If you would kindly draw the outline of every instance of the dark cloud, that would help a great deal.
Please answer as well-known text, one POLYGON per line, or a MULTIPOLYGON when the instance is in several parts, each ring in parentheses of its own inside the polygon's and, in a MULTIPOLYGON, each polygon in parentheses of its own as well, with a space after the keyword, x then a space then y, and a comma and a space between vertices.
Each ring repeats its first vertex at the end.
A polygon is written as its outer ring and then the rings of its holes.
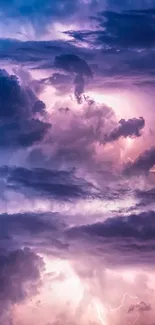
POLYGON ((68 55, 61 55, 56 57, 55 60, 55 64, 54 64, 56 68, 64 70, 70 73, 74 76, 75 92, 75 96, 77 100, 77 101, 80 105, 82 99, 81 96, 84 92, 85 80, 84 78, 86 77, 88 78, 92 78, 92 72, 86 61, 82 59, 76 55, 70 54, 66 54, 68 55))
POLYGON ((154 31, 155 33, 154 18, 154 9, 152 10, 132 10, 125 12, 120 13, 114 12, 109 12, 103 13, 103 21, 100 22, 100 26, 105 28, 105 31, 100 31, 98 36, 98 40, 110 46, 118 48, 127 48, 125 47, 134 48, 145 48, 154 46, 155 42, 154 31))
POLYGON ((43 102, 38 99, 33 91, 30 87, 23 88, 19 83, 18 78, 14 75, 10 75, 4 70, 0 70, 0 130, 1 134, 0 145, 2 147, 27 147, 43 139, 48 130, 52 126, 48 123, 42 121, 44 120, 39 120, 38 115, 42 116, 45 112, 45 106, 43 102))
POLYGON ((0 262, 1 266, 0 271, 0 324, 7 324, 11 316, 9 312, 12 305, 20 303, 25 299, 32 296, 34 294, 36 294, 41 280, 40 273, 43 268, 43 262, 41 258, 29 249, 26 248, 8 252, 1 251, 0 256, 0 262))
POLYGON ((58 0, 56 4, 55 4, 49 0, 28 0, 26 5, 24 0, 1 0, 0 2, 1 10, 6 17, 15 18, 23 18, 24 20, 28 19, 33 22, 34 20, 34 25, 39 25, 39 21, 46 24, 50 21, 51 17, 54 21, 59 18, 59 22, 62 19, 69 18, 70 16, 75 14, 75 19, 79 20, 80 16, 83 16, 80 10, 82 5, 84 12, 88 13, 96 11, 102 8, 115 9, 119 10, 122 9, 127 9, 132 8, 136 9, 143 8, 147 9, 148 8, 152 8, 154 4, 153 0, 138 0, 136 3, 132 0, 133 1, 126 0, 122 3, 121 1, 111 0, 104 2, 101 0, 80 1, 72 2, 72 0, 58 0))
POLYGON ((14 118, 15 119, 19 118, 17 119, 27 118, 31 117, 33 113, 43 113, 45 109, 45 106, 43 102, 39 101, 34 92, 29 88, 24 89, 19 83, 19 81, 16 75, 9 75, 6 70, 0 70, 0 119, 2 120, 6 120, 14 118))
POLYGON ((0 214, 0 250, 3 251, 7 248, 8 251, 17 250, 23 247, 30 247, 39 253, 42 254, 49 251, 51 255, 56 253, 60 254, 67 254, 69 244, 64 239, 63 233, 67 226, 67 216, 65 221, 64 215, 58 213, 46 212, 28 212, 22 213, 6 213, 0 214))
MULTIPOLYGON (((116 11, 111 11, 109 6, 109 11, 105 11, 94 17, 94 21, 96 21, 96 28, 83 30, 79 29, 66 31, 65 33, 71 37, 74 45, 78 48, 79 42, 84 44, 87 43, 87 46, 94 55, 91 59, 94 75, 96 79, 93 86, 100 84, 100 87, 107 88, 128 88, 129 84, 133 85, 134 87, 140 85, 144 87, 149 87, 154 85, 154 73, 155 69, 154 60, 154 46, 155 42, 154 31, 154 9, 137 10, 144 5, 140 5, 138 9, 121 11, 121 9, 116 11), (138 28, 135 27, 138 22, 138 28), (100 53, 98 49, 98 48, 100 48, 100 53)), ((135 4, 131 2, 131 7, 128 1, 129 7, 134 8, 135 4)), ((125 8, 128 7, 125 3, 121 5, 125 8)), ((116 6, 121 7, 120 5, 114 1, 116 6)), ((88 60, 89 63, 90 56, 88 60)))
POLYGON ((142 116, 138 119, 136 118, 130 119, 126 121, 125 119, 121 119, 119 122, 120 125, 113 130, 109 134, 105 136, 104 141, 104 143, 108 142, 112 142, 117 140, 121 137, 137 137, 141 136, 141 131, 144 127, 145 125, 145 121, 142 116))
POLYGON ((128 310, 128 313, 130 313, 136 310, 137 311, 141 312, 150 311, 152 308, 150 304, 147 304, 143 301, 141 301, 141 302, 135 305, 131 305, 128 310))
POLYGON ((6 188, 9 190, 15 190, 20 192, 22 191, 25 195, 30 197, 34 195, 47 198, 56 198, 60 200, 65 200, 78 199, 86 197, 91 197, 96 194, 97 196, 97 189, 90 183, 82 179, 76 177, 73 172, 58 170, 49 170, 41 168, 35 168, 30 170, 22 167, 3 167, 0 169, 1 177, 6 180, 6 188))
POLYGON ((34 167, 39 167, 48 166, 48 160, 49 160, 48 158, 43 152, 42 148, 33 148, 29 153, 28 157, 27 158, 27 162, 29 166, 34 167))
MULTIPOLYGON (((154 61, 155 30, 154 21, 155 11, 136 9, 142 7, 146 9, 145 0, 110 0, 106 1, 98 0, 59 0, 55 2, 51 0, 0 0, 1 21, 0 26, 5 35, 11 35, 9 24, 15 37, 34 40, 24 42, 11 39, 0 39, 0 56, 1 64, 8 67, 8 71, 13 71, 14 75, 0 69, 0 140, 1 160, 0 175, 1 207, 0 220, 0 325, 9 325, 17 321, 11 319, 11 310, 20 303, 30 319, 29 311, 35 300, 39 300, 37 317, 39 322, 68 323, 87 322, 92 307, 95 323, 98 318, 92 303, 98 298, 105 306, 119 306, 122 293, 127 288, 132 295, 138 295, 145 290, 146 281, 137 281, 136 275, 139 265, 146 270, 154 268, 155 236, 155 211, 149 211, 133 215, 133 211, 141 211, 154 201, 154 189, 147 182, 145 190, 136 189, 141 187, 140 178, 130 179, 122 174, 123 159, 127 162, 128 154, 135 157, 137 140, 140 146, 139 152, 144 149, 143 139, 137 139, 132 148, 125 148, 126 140, 115 141, 121 138, 140 137, 145 124, 144 118, 134 118, 117 120, 119 109, 115 93, 108 93, 106 88, 127 87, 127 93, 119 92, 118 98, 123 101, 127 98, 129 102, 133 101, 131 84, 154 87, 155 59, 154 61), (72 298, 71 305, 67 294, 60 301, 55 300, 58 290, 66 290, 66 285, 71 286, 69 275, 78 287, 77 298, 83 290, 83 296, 75 311, 77 300, 72 298), (100 98, 116 104, 113 109, 104 104, 100 105, 84 94, 87 86, 88 93, 100 98), (64 36, 64 40, 48 41, 43 40, 43 34, 46 33, 46 39, 55 39, 66 26, 75 26, 76 31, 67 31, 64 36), (43 274, 43 261, 37 253, 47 258, 47 269, 52 275, 43 274), (31 296, 35 295, 40 287, 41 279, 45 280, 40 297, 30 301, 31 296), (39 80, 33 80, 29 72, 22 70, 19 65, 32 70, 32 74, 38 76, 39 80), (44 302, 47 290, 52 291, 50 301, 44 302), (72 88, 77 102, 83 104, 78 107, 70 95, 72 88), (41 96, 46 97, 49 106, 47 111, 44 103, 40 100, 41 96), (130 281, 130 271, 134 267, 136 272, 132 274, 135 279, 130 281), (43 308, 44 303, 49 305, 49 316, 43 308), (52 287, 52 276, 58 283, 58 287, 52 287), (59 274, 58 258, 63 270, 59 274), (45 316, 44 320, 39 319, 39 312, 45 316), (50 318, 54 302, 54 311, 52 321, 50 318), (67 42, 66 34, 73 37, 67 42), (127 276, 128 287, 123 284, 127 276), (109 297, 109 287, 113 288, 109 297), (22 247, 31 247, 33 251, 22 247), (101 12, 96 14, 97 7, 101 12), (56 271, 51 270, 53 264, 56 271), (132 6, 136 10, 129 10, 132 6), (87 297, 87 284, 89 292, 87 297), (114 218, 109 218, 110 213, 114 218), (63 304, 65 298, 67 304, 63 304)), ((125 167, 125 171, 135 175, 147 172, 155 163, 155 149, 151 148, 125 167)), ((129 308, 129 313, 142 314, 151 310, 151 306, 143 301, 149 301, 145 295, 140 295, 140 303, 129 308)), ((143 107, 135 97, 132 109, 136 108, 136 116, 144 116, 143 107)), ((109 313, 116 323, 125 323, 128 314, 121 315, 109 313)), ((148 121, 149 109, 154 101, 148 95, 146 121, 148 121)), ((21 320, 21 325, 24 321, 33 323, 33 314, 31 321, 21 320)), ((148 176, 141 179, 150 181, 148 176)), ((127 106, 125 117, 129 113, 127 106)), ((32 313, 37 314, 36 308, 32 313)), ((149 139, 154 137, 153 133, 149 139)), ((113 319, 107 321, 112 323, 113 319)))
POLYGON ((19 63, 27 66, 38 67, 43 69, 48 69, 53 67, 53 61, 56 55, 67 52, 72 53, 79 51, 75 46, 66 42, 58 40, 56 41, 21 41, 13 39, 4 39, 0 38, 0 60, 8 60, 19 65, 19 63))
MULTIPOLYGON (((29 213, 23 213, 9 214, 5 213, 0 215, 0 224, 4 226, 1 227, 0 234, 0 246, 4 240, 7 239, 11 241, 12 237, 16 238, 18 237, 22 237, 24 241, 29 235, 35 236, 33 235, 35 235, 39 237, 41 235, 54 232, 59 231, 65 227, 65 225, 64 220, 63 220, 56 214, 48 212, 44 213, 36 213, 33 212, 29 213)), ((19 245, 21 244, 19 239, 19 245)), ((23 246, 23 241, 22 244, 23 246)))
POLYGON ((0 127, 1 136, 0 141, 0 147, 3 148, 7 148, 5 147, 11 148, 15 148, 28 147, 40 141, 42 141, 48 130, 51 126, 50 124, 46 123, 43 122, 36 119, 30 119, 32 120, 18 121, 19 122, 6 123, 1 126, 0 127))
POLYGON ((142 9, 152 9, 154 5, 154 1, 152 0, 137 0, 136 2, 132 0, 126 0, 122 2, 121 0, 108 0, 107 3, 108 10, 109 9, 113 8, 113 11, 115 8, 115 10, 119 11, 123 9, 124 10, 133 9, 137 10, 142 9))
POLYGON ((132 175, 137 174, 146 173, 154 166, 155 162, 155 148, 153 147, 140 154, 140 155, 135 161, 128 164, 125 168, 125 173, 128 174, 132 175))
POLYGON ((0 248, 3 252, 6 248, 9 250, 17 250, 23 247, 30 247, 42 254, 46 252, 50 251, 51 254, 55 254, 56 250, 59 254, 63 253, 67 255, 68 245, 67 241, 64 241, 63 234, 65 227, 66 229, 67 220, 64 220, 64 216, 63 216, 58 213, 44 212, 45 213, 35 212, 27 212, 23 213, 19 213, 9 214, 5 213, 0 215, 0 223, 1 227, 0 236, 0 248))
MULTIPOLYGON (((40 87, 44 84, 50 84, 54 87, 62 92, 70 92, 72 83, 74 82, 75 76, 71 73, 65 71, 65 77, 58 76, 61 72, 55 71, 54 64, 54 60, 56 56, 65 55, 68 53, 75 56, 75 55, 87 62, 92 71, 94 78, 90 80, 87 85, 88 89, 94 88, 100 88, 102 92, 106 88, 111 89, 125 88, 129 86, 129 84, 135 87, 139 85, 146 87, 150 86, 154 87, 154 76, 155 68, 154 55, 152 49, 146 49, 142 51, 132 50, 127 49, 119 51, 111 49, 103 49, 102 51, 90 48, 89 43, 87 48, 81 47, 75 42, 53 41, 28 41, 24 42, 8 39, 0 39, 0 60, 3 62, 8 61, 12 63, 25 65, 25 67, 50 71, 50 76, 37 83, 37 86, 40 87), (51 74, 51 69, 54 69, 54 73, 51 74)), ((88 78, 83 76, 85 84, 88 78)), ((32 85, 32 81, 28 84, 32 85)))
POLYGON ((107 219, 103 222, 94 224, 85 225, 80 227, 76 227, 72 228, 67 231, 69 238, 74 242, 79 238, 81 239, 85 248, 89 250, 92 248, 94 253, 100 256, 101 252, 105 260, 110 263, 122 264, 126 263, 131 265, 133 264, 154 264, 153 259, 155 247, 155 241, 154 243, 155 233, 155 211, 146 212, 135 215, 130 215, 126 217, 115 217, 107 219))
POLYGON ((102 222, 82 226, 70 227, 62 221, 62 215, 49 213, 44 213, 6 214, 0 215, 0 224, 4 230, 0 232, 0 244, 3 248, 5 243, 10 244, 16 239, 16 246, 24 245, 28 242, 34 248, 44 252, 49 251, 63 256, 72 256, 73 252, 81 253, 81 249, 84 254, 99 257, 108 265, 115 264, 115 267, 126 264, 131 266, 140 265, 154 265, 154 259, 153 259, 155 247, 154 237, 155 235, 155 211, 151 211, 146 213, 141 213, 137 215, 130 215, 126 217, 116 217, 108 219, 102 222))
POLYGON ((139 206, 142 207, 148 206, 149 204, 153 204, 155 201, 155 188, 150 188, 152 189, 144 190, 137 189, 134 194, 135 194, 135 196, 139 201, 139 206))
POLYGON ((74 74, 74 73, 78 75, 78 74, 89 77, 92 77, 92 73, 90 68, 88 65, 84 60, 80 58, 76 55, 71 54, 67 54, 65 55, 61 55, 56 57, 55 60, 55 67, 61 69, 62 69, 66 71, 74 74))
POLYGON ((69 31, 68 34, 79 40, 87 41, 91 43, 100 45, 104 48, 105 47, 116 49, 124 49, 131 48, 129 49, 148 48, 153 47, 155 43, 155 38, 154 34, 155 30, 154 21, 154 9, 150 9, 146 10, 129 10, 117 12, 113 11, 105 11, 99 14, 98 17, 93 17, 98 23, 98 27, 96 31, 88 31, 90 30, 82 31, 69 31))

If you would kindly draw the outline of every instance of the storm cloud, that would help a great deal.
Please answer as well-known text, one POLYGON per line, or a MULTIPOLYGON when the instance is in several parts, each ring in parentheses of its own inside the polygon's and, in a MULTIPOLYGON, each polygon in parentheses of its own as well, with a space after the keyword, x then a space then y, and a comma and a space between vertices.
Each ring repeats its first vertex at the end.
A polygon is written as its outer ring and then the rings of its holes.
POLYGON ((48 0, 13 0, 8 1, 0 0, 0 59, 1 63, 0 76, 0 261, 0 325, 24 325, 95 324, 153 324, 155 317, 154 309, 155 299, 154 289, 155 215, 155 179, 154 175, 155 155, 154 108, 155 62, 154 58, 155 32, 154 16, 155 12, 153 0, 104 0, 59 0, 55 2, 48 0))
POLYGON ((130 137, 137 137, 141 136, 141 131, 144 127, 145 123, 145 121, 142 116, 141 118, 137 119, 135 118, 127 120, 121 119, 119 122, 120 126, 117 127, 113 130, 109 134, 105 136, 104 143, 108 142, 112 142, 117 140, 121 137, 125 137, 123 138, 130 137))
POLYGON ((65 171, 61 170, 51 170, 40 168, 35 168, 30 170, 26 168, 18 167, 9 167, 5 166, 0 168, 0 172, 1 178, 5 180, 6 189, 11 190, 21 191, 23 190, 26 196, 35 195, 40 197, 45 196, 46 198, 51 197, 61 200, 79 199, 83 197, 90 197, 100 192, 94 185, 84 180, 79 178, 74 175, 74 172, 65 171), (32 192, 30 195, 30 190, 32 192))
POLYGON ((32 145, 37 142, 41 141, 44 137, 51 125, 38 118, 37 114, 42 115, 45 111, 45 106, 43 102, 38 99, 33 91, 29 88, 24 89, 19 83, 18 78, 14 75, 9 75, 5 70, 1 70, 0 73, 0 121, 1 123, 0 128, 1 132, 0 147, 27 147, 32 145))
POLYGON ((129 164, 130 165, 126 166, 125 171, 126 173, 135 174, 148 173, 150 169, 154 166, 155 162, 155 148, 153 147, 140 154, 134 162, 129 163, 129 164))
POLYGON ((42 259, 37 255, 30 250, 26 248, 22 249, 18 249, 10 252, 1 251, 0 258, 1 267, 0 276, 0 284, 1 288, 0 297, 0 324, 9 324, 12 318, 11 311, 11 307, 16 304, 20 303, 27 298, 35 295, 41 283, 40 273, 44 265, 42 259))
POLYGON ((123 259, 127 264, 132 265, 132 263, 139 265, 150 264, 154 265, 152 258, 154 254, 155 245, 154 241, 155 231, 155 211, 150 211, 148 212, 135 215, 130 215, 126 217, 122 217, 116 216, 113 218, 108 218, 103 222, 85 225, 78 227, 73 227, 67 231, 69 237, 74 243, 76 238, 81 239, 86 248, 91 247, 97 252, 95 253, 100 255, 102 251, 103 257, 107 263, 112 263, 112 260, 116 264, 123 263, 123 259), (115 257, 112 255, 115 254, 115 257))
POLYGON ((72 54, 67 54, 69 55, 65 55, 57 56, 55 59, 55 66, 56 68, 64 70, 72 74, 74 77, 75 90, 74 93, 78 103, 80 104, 82 99, 82 97, 81 97, 84 92, 85 82, 85 78, 92 78, 93 75, 91 70, 86 61, 82 59, 77 56, 72 54))

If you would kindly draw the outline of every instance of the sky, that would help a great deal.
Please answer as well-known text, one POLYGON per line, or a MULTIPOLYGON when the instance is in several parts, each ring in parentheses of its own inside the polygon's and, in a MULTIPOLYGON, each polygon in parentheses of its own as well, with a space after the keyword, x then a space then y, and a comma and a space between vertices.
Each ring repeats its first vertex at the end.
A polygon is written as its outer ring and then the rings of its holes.
POLYGON ((153 0, 0 0, 0 194, 0 325, 155 325, 155 133, 154 129, 155 121, 155 4, 153 0))

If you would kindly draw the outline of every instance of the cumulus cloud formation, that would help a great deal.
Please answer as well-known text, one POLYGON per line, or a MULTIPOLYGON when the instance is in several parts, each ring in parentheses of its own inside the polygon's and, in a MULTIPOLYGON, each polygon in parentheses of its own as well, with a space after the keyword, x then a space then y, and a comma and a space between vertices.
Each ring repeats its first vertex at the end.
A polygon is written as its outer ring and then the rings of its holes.
POLYGON ((23 300, 36 294, 38 289, 41 278, 40 277, 40 273, 43 267, 43 262, 41 258, 30 250, 26 248, 22 249, 18 249, 10 252, 5 251, 1 252, 0 257, 1 268, 0 275, 0 285, 1 289, 0 296, 0 324, 9 324, 11 321, 11 306, 16 304, 20 304, 23 300))
POLYGON ((37 142, 41 141, 44 137, 51 125, 43 120, 38 118, 37 114, 41 115, 45 112, 45 107, 44 103, 37 98, 35 94, 32 89, 27 87, 24 89, 19 83, 18 78, 14 75, 9 75, 5 70, 1 70, 0 73, 0 121, 1 123, 0 128, 1 132, 0 147, 27 147, 32 145, 37 142))
POLYGON ((21 119, 25 117, 26 118, 30 117, 35 113, 43 113, 45 108, 45 107, 44 103, 39 100, 38 99, 32 89, 28 87, 27 86, 25 90, 19 83, 19 81, 16 75, 9 75, 6 70, 1 70, 0 73, 0 107, 1 107, 0 111, 0 115, 1 119, 6 119, 17 118, 21 119))
MULTIPOLYGON (((98 104, 94 101, 84 103, 84 107, 79 110, 74 110, 67 108, 69 107, 60 108, 51 112, 51 119, 55 121, 52 127, 51 138, 46 142, 49 149, 48 153, 44 153, 44 148, 40 148, 40 156, 37 149, 32 150, 28 158, 30 165, 34 164, 40 167, 47 165, 49 169, 53 168, 57 170, 58 166, 60 169, 69 168, 79 168, 80 164, 84 168, 92 170, 98 166, 101 170, 106 164, 106 159, 102 154, 101 161, 97 159, 98 152, 98 147, 100 147, 101 140, 104 136, 104 133, 108 132, 114 125, 117 125, 116 118, 113 109, 104 104, 102 105, 98 104), (35 156, 40 157, 40 159, 36 159, 35 156)), ((113 155, 114 153, 110 151, 109 156, 113 155)), ((119 155, 119 148, 116 154, 119 155)))

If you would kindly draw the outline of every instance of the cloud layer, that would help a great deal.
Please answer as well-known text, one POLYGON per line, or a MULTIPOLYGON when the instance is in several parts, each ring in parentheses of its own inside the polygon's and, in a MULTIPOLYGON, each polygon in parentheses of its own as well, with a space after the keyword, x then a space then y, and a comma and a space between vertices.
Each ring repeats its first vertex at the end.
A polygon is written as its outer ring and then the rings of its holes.
POLYGON ((68 0, 48 1, 33 0, 25 2, 21 0, 4 1, 0 0, 0 59, 1 63, 0 76, 0 261, 0 325, 58 325, 64 323, 68 325, 109 324, 153 325, 155 296, 154 292, 155 208, 155 178, 154 87, 155 63, 154 59, 155 31, 154 21, 155 11, 153 1, 80 0, 74 1, 68 0))

